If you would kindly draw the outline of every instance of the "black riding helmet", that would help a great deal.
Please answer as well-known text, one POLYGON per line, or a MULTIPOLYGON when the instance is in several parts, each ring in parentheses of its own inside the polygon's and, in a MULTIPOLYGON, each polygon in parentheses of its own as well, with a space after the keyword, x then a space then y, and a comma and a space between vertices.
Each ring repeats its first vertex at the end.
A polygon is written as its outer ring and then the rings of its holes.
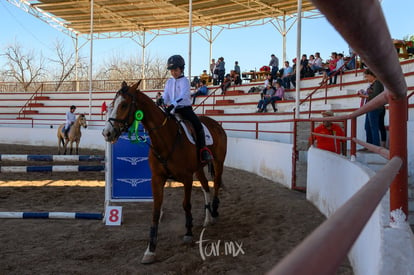
POLYGON ((174 55, 170 57, 167 62, 167 69, 169 70, 179 68, 182 70, 184 70, 185 62, 182 56, 180 55, 174 55))
POLYGON ((76 107, 77 106, 73 105, 69 108, 72 110, 72 109, 76 109, 76 107))

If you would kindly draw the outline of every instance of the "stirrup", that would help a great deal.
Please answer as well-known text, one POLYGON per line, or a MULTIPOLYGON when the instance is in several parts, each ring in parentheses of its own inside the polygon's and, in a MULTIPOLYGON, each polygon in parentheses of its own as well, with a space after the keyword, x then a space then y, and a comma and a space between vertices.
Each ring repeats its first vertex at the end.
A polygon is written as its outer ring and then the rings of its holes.
POLYGON ((205 163, 209 162, 213 160, 213 157, 211 152, 209 148, 208 147, 204 147, 200 149, 200 159, 201 163, 205 163))

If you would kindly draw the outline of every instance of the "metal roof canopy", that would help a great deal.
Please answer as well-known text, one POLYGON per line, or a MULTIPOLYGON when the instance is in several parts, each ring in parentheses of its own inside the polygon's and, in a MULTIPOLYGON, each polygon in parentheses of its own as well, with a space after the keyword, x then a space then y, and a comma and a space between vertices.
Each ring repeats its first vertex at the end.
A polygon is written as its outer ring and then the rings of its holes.
MULTIPOLYGON (((75 41, 76 57, 78 56, 78 37, 83 36, 90 41, 89 94, 89 118, 91 118, 92 80, 93 40, 101 38, 131 38, 142 47, 143 64, 145 57, 145 48, 152 40, 146 43, 146 33, 155 35, 168 34, 189 33, 189 57, 188 64, 189 78, 191 74, 191 32, 197 32, 210 43, 210 61, 212 54, 212 44, 214 40, 212 31, 214 26, 221 29, 217 35, 225 28, 233 28, 260 25, 271 22, 283 36, 283 60, 285 60, 286 52, 286 35, 294 23, 286 28, 286 22, 295 14, 298 19, 297 48, 297 59, 300 60, 300 47, 301 25, 300 21, 304 11, 312 11, 317 8, 308 0, 159 0, 45 0, 6 0, 12 4, 22 9, 72 37, 75 41), (199 30, 194 29, 194 27, 206 31, 207 35, 203 36, 199 30), (282 17, 282 26, 279 24, 282 17), (272 21, 276 19, 277 25, 272 21), (138 36, 140 40, 134 40, 138 36)), ((298 108, 298 96, 300 88, 300 80, 297 75, 296 104, 298 108)), ((296 112, 299 118, 299 107, 296 112)), ((145 78, 144 69, 142 75, 145 78)))
MULTIPOLYGON (((128 33, 155 32, 168 34, 180 32, 184 28, 188 33, 190 5, 188 0, 162 0, 158 1, 150 0, 93 0, 94 19, 93 34, 110 37, 116 34, 128 33)), ((192 27, 203 27, 220 26, 230 28, 236 26, 241 22, 261 20, 265 18, 274 18, 291 15, 297 13, 297 0, 192 0, 192 27)), ((22 8, 22 4, 26 6, 26 11, 38 17, 42 17, 46 20, 77 35, 88 35, 91 31, 90 17, 91 7, 91 1, 87 0, 7 0, 15 5, 22 8)), ((310 0, 304 0, 302 4, 302 11, 316 10, 310 0)))

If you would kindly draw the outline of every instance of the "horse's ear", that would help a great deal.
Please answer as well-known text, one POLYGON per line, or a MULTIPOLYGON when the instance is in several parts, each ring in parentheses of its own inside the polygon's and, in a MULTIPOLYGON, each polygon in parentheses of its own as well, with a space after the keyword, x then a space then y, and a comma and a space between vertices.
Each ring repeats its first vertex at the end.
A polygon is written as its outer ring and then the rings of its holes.
POLYGON ((138 82, 131 86, 131 90, 132 88, 133 90, 134 91, 138 90, 138 88, 142 80, 139 80, 138 82))

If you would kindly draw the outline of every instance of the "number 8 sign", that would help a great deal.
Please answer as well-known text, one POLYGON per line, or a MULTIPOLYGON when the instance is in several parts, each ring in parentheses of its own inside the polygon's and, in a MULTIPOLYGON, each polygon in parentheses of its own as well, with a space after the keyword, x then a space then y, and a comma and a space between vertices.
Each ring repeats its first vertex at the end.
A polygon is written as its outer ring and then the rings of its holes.
POLYGON ((106 225, 117 226, 121 225, 122 217, 122 206, 109 206, 106 208, 105 219, 105 223, 106 225))

